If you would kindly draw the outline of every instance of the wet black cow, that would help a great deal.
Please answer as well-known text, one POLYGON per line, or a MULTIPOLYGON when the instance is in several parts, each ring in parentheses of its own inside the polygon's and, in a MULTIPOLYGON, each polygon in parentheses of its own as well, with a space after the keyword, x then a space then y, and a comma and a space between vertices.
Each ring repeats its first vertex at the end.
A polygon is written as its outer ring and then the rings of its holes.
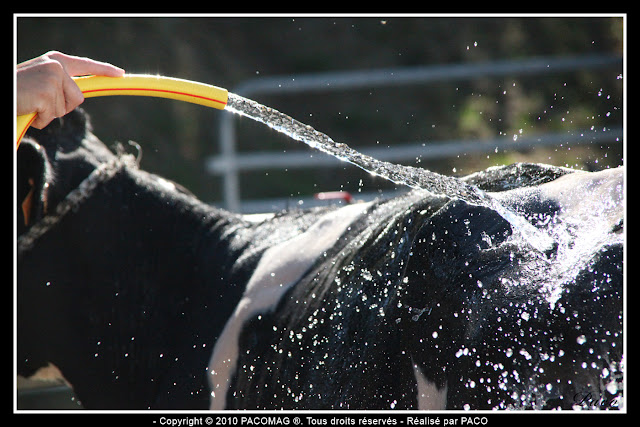
POLYGON ((18 151, 18 372, 26 376, 49 361, 59 367, 86 408, 390 408, 452 409, 614 407, 622 403, 623 341, 623 194, 621 169, 590 174, 547 166, 521 164, 489 170, 463 179, 483 188, 555 239, 556 245, 544 254, 532 248, 530 240, 492 210, 418 190, 390 200, 283 213, 257 218, 236 215, 208 206, 166 180, 138 169, 131 156, 113 154, 85 128, 85 117, 76 111, 23 141, 18 151))

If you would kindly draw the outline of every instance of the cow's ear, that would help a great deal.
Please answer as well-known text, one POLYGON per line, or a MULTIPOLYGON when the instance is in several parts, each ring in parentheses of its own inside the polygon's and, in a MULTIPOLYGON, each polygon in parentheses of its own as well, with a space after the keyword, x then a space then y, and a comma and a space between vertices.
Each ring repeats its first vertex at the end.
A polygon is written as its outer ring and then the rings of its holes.
POLYGON ((29 139, 24 139, 18 148, 17 159, 17 202, 18 236, 23 233, 47 213, 47 191, 50 180, 50 170, 44 148, 34 141, 29 139))

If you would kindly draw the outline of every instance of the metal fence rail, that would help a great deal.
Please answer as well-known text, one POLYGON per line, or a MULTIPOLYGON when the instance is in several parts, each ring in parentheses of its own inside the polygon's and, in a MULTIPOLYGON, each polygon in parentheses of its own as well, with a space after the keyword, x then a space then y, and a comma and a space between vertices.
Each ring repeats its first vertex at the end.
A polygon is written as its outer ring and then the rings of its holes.
MULTIPOLYGON (((235 155, 235 164, 230 164, 224 156, 209 157, 206 161, 206 169, 209 173, 217 175, 224 175, 230 171, 247 171, 286 168, 293 169, 335 167, 341 165, 342 161, 332 156, 322 152, 314 152, 312 157, 308 151, 298 150, 284 153, 269 151, 256 151, 248 153, 240 153, 235 155)), ((462 153, 470 154, 487 152, 496 149, 514 148, 514 142, 507 137, 493 139, 471 140, 467 139, 451 140, 430 143, 426 146, 416 143, 395 144, 391 147, 379 148, 364 147, 358 150, 362 153, 382 161, 399 162, 410 159, 429 160, 452 157, 462 153)), ((559 141, 572 145, 622 140, 623 132, 622 127, 595 131, 591 129, 576 130, 569 132, 548 133, 532 136, 518 136, 517 149, 527 149, 544 146, 556 146, 559 141)))
MULTIPOLYGON (((622 64, 622 57, 610 55, 588 55, 590 56, 539 58, 471 64, 461 64, 358 71, 336 72, 266 77, 249 80, 237 86, 231 92, 247 97, 268 93, 286 94, 315 91, 351 90, 366 87, 375 87, 401 85, 430 84, 438 82, 486 77, 536 75, 618 66, 622 64)), ((206 159, 206 169, 210 174, 223 176, 223 200, 226 208, 233 211, 243 211, 240 197, 239 172, 248 170, 282 168, 333 167, 340 161, 326 155, 310 157, 308 153, 296 152, 285 153, 259 152, 237 154, 236 147, 235 114, 222 114, 219 137, 221 149, 220 155, 206 159)), ((463 140, 430 142, 427 149, 419 142, 401 144, 385 150, 361 149, 364 153, 381 160, 398 162, 419 157, 423 160, 440 157, 448 157, 463 153, 480 152, 504 147, 511 143, 507 137, 489 140, 463 140)), ((606 132, 595 133, 590 130, 522 137, 518 139, 518 147, 531 147, 545 145, 556 145, 567 141, 574 144, 606 140, 622 140, 622 129, 611 129, 606 132)))

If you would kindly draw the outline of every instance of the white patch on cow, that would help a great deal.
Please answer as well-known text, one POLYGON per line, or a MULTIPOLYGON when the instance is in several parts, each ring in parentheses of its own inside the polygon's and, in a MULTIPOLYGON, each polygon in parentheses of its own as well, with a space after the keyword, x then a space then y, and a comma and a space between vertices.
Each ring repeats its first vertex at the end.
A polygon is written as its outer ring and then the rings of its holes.
POLYGON ((595 172, 588 172, 578 171, 563 176, 549 183, 542 184, 538 187, 546 199, 553 200, 559 203, 565 217, 569 217, 574 222, 596 226, 608 232, 614 224, 624 217, 624 169, 616 168, 595 172))
POLYGON ((413 364, 414 373, 417 385, 417 394, 418 410, 441 410, 446 409, 447 388, 446 384, 443 389, 438 389, 436 385, 425 378, 417 364, 413 364))
POLYGON ((264 213, 260 214, 247 214, 243 215, 243 219, 244 219, 249 222, 256 223, 260 223, 270 219, 274 217, 276 215, 273 213, 264 213))
POLYGON ((351 224, 367 210, 371 203, 361 203, 344 207, 326 214, 317 221, 305 232, 266 250, 262 256, 252 276, 236 309, 228 321, 215 346, 209 365, 209 379, 211 392, 210 409, 215 410, 224 409, 227 394, 236 367, 239 349, 239 335, 243 327, 251 317, 269 311, 275 307, 284 293, 302 277, 323 253, 331 248, 351 224))

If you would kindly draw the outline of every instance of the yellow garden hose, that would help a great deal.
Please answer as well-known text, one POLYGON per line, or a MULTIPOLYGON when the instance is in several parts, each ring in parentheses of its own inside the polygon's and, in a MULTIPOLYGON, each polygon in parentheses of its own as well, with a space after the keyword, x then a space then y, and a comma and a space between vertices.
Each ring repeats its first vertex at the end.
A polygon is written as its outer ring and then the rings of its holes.
MULTIPOLYGON (((219 109, 224 109, 227 103, 228 91, 225 89, 210 85, 192 81, 160 76, 128 74, 122 77, 114 77, 92 76, 75 77, 74 79, 86 98, 90 97, 120 95, 145 96, 167 98, 198 104, 219 109)), ((18 146, 26 131, 36 117, 36 113, 17 116, 17 125, 16 129, 18 146)))

